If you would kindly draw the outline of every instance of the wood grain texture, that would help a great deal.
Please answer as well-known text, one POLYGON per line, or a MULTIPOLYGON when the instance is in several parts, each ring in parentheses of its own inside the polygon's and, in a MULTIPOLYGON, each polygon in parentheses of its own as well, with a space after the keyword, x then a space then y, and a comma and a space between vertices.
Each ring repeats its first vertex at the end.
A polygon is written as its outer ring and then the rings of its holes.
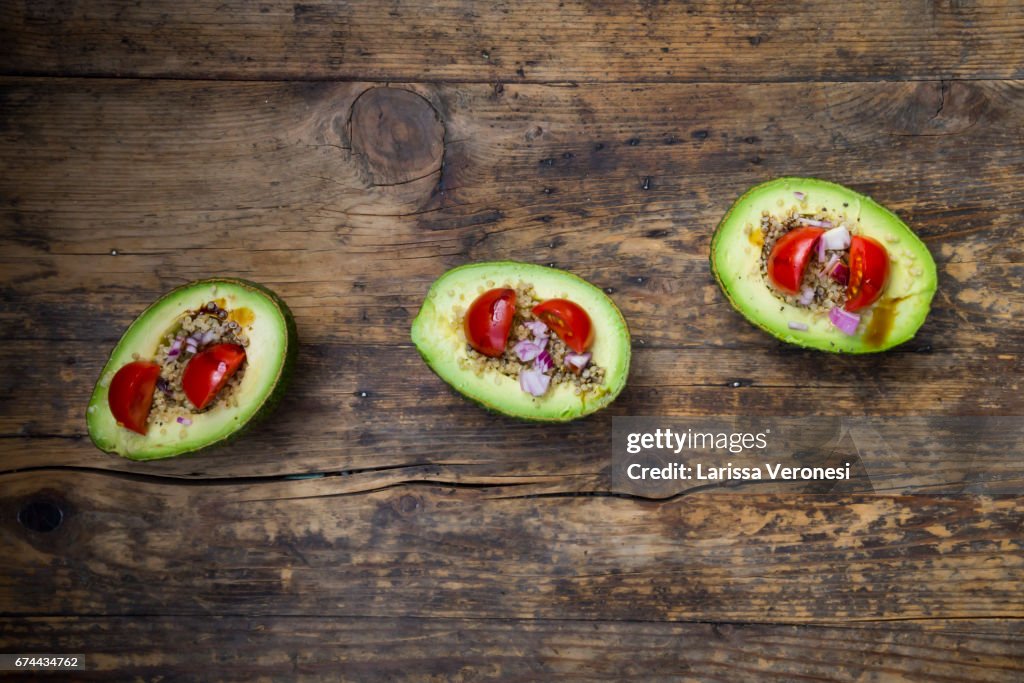
POLYGON ((164 615, 266 614, 644 620, 662 621, 693 620, 781 623, 841 623, 897 619, 1024 618, 1018 591, 1024 576, 1024 510, 1019 499, 968 497, 849 497, 698 495, 657 502, 608 497, 522 495, 516 486, 459 487, 405 484, 355 492, 345 477, 258 483, 179 485, 132 480, 110 474, 51 471, 3 475, 0 536, 10 559, 0 583, 0 613, 11 615, 57 614, 164 615), (48 533, 34 532, 15 521, 26 501, 51 500, 65 512, 62 526, 48 533))
POLYGON ((131 4, 108 0, 83 5, 53 0, 0 5, 0 43, 3 47, 3 74, 111 75, 187 78, 440 80, 501 81, 744 81, 951 78, 1021 78, 1024 61, 1024 14, 1015 0, 951 1, 879 1, 729 2, 673 3, 636 0, 615 3, 584 0, 476 3, 459 0, 390 2, 314 0, 299 3, 268 0, 259 3, 193 0, 185 4, 168 0, 131 4))
POLYGON ((82 680, 675 680, 1016 681, 1024 677, 1024 506, 1020 497, 687 494, 656 501, 609 493, 611 418, 616 415, 1020 415, 1024 319, 1024 11, 1013 0, 751 3, 411 1, 117 2, 0 2, 0 553, 0 651, 82 651, 94 657, 82 680), (780 345, 731 311, 706 264, 711 232, 732 201, 751 184, 782 175, 823 176, 869 194, 899 213, 925 239, 940 268, 939 292, 928 320, 915 340, 882 356, 836 358, 780 345), (238 275, 270 285, 293 306, 302 343, 294 385, 274 418, 221 452, 136 464, 95 450, 84 433, 84 411, 93 383, 121 331, 148 303, 177 284, 212 275, 238 275), (408 340, 409 324, 432 280, 462 262, 510 258, 565 267, 606 289, 633 329, 634 361, 629 385, 612 408, 571 425, 537 426, 487 414, 463 401, 427 370, 408 340))
POLYGON ((760 681, 811 681, 926 680, 938 683, 1013 683, 1024 674, 1019 656, 1023 636, 1013 623, 999 620, 942 622, 926 625, 887 623, 842 628, 787 625, 617 622, 611 621, 298 617, 0 618, 0 648, 13 641, 38 651, 57 644, 63 652, 88 651, 89 670, 77 680, 108 680, 113 673, 127 679, 246 681, 323 680, 464 682, 497 679, 512 681, 621 680, 635 678, 651 681, 696 680, 730 682, 751 676, 760 681), (191 653, 185 660, 162 645, 173 640, 191 653))
POLYGON ((70 464, 181 476, 250 476, 450 464, 448 477, 563 476, 563 491, 601 485, 614 414, 1015 414, 1021 412, 1022 194, 1024 88, 1020 82, 600 86, 476 85, 272 84, 8 79, 2 86, 3 136, 0 151, 0 239, 4 304, 0 311, 0 430, 7 448, 6 469, 70 464), (786 347, 745 323, 729 306, 710 276, 707 260, 711 231, 732 201, 750 184, 783 174, 822 175, 870 193, 900 213, 925 238, 940 267, 940 289, 930 318, 915 340, 891 353, 865 358, 836 358, 786 347), (84 438, 84 405, 107 354, 128 322, 152 300, 183 281, 218 274, 252 278, 276 289, 294 308, 303 344, 294 388, 272 422, 218 456, 136 466, 98 452, 84 438), (408 327, 429 284, 448 267, 502 257, 562 265, 607 289, 623 311, 634 334, 634 363, 628 387, 610 411, 571 426, 538 427, 491 416, 465 403, 429 372, 408 341, 408 327), (412 129, 430 144, 409 154, 416 171, 406 176, 389 167, 412 129), (496 424, 504 437, 500 447, 478 439, 496 424), (396 99, 384 126, 375 99, 396 99), (396 150, 388 158, 357 153, 360 146, 396 150), (55 351, 26 365, 44 342, 55 351), (47 401, 32 400, 42 386, 51 387, 47 401))

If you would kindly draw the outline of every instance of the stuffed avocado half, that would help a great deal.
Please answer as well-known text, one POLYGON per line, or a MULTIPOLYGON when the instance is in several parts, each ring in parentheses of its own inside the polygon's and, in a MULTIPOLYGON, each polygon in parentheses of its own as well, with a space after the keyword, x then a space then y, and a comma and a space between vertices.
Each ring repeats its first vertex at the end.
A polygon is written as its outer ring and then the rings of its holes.
POLYGON ((173 290, 152 304, 130 325, 114 349, 99 378, 87 409, 88 435, 99 448, 137 461, 164 458, 200 450, 226 441, 255 420, 266 415, 284 394, 297 353, 297 335, 294 320, 286 304, 267 288, 239 279, 211 279, 193 282, 173 290))
POLYGON ((719 224, 712 240, 710 257, 713 274, 733 306, 752 323, 785 342, 829 352, 866 353, 882 351, 911 339, 927 317, 937 284, 936 266, 926 246, 898 216, 868 197, 837 184, 812 178, 784 177, 753 187, 736 201, 719 224))
POLYGON ((411 329, 412 340, 431 369, 461 394, 489 409, 523 419, 541 421, 568 421, 594 412, 610 404, 625 386, 630 364, 630 333, 620 311, 602 290, 574 275, 549 267, 509 261, 470 264, 450 270, 433 283, 411 329))

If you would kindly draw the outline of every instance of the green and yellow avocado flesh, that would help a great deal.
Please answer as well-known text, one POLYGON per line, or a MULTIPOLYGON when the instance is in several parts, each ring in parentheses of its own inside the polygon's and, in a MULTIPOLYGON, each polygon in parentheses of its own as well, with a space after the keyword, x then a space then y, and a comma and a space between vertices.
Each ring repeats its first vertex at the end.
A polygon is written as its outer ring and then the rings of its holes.
POLYGON ((508 261, 469 264, 450 270, 433 283, 412 326, 411 337, 422 357, 434 372, 461 394, 488 409, 525 420, 556 422, 569 421, 597 411, 611 403, 625 386, 629 369, 631 350, 629 329, 619 310, 603 291, 582 279, 565 271, 538 265, 508 261), (592 390, 579 394, 567 383, 552 384, 542 396, 535 397, 522 389, 517 379, 495 370, 474 368, 463 325, 463 315, 472 302, 482 293, 493 288, 516 288, 522 285, 531 286, 538 300, 566 299, 581 306, 590 317, 594 331, 593 340, 588 350, 592 355, 591 363, 605 370, 603 383, 592 390))
POLYGON ((239 279, 209 279, 190 283, 173 290, 148 307, 128 328, 116 346, 102 371, 89 403, 87 421, 90 438, 102 450, 134 460, 160 459, 193 452, 223 443, 238 435, 244 428, 267 415, 283 396, 297 356, 298 342, 294 319, 287 305, 271 291, 257 284, 239 279), (120 368, 136 360, 155 361, 158 351, 180 328, 184 318, 206 306, 213 301, 235 321, 248 340, 244 371, 229 401, 216 401, 205 411, 191 411, 183 421, 161 426, 150 424, 145 436, 118 424, 109 407, 108 392, 111 380, 120 368))
POLYGON ((935 264, 926 246, 897 216, 868 197, 837 184, 812 178, 784 177, 753 187, 735 202, 716 229, 711 246, 711 267, 716 279, 733 306, 752 323, 785 342, 829 352, 866 353, 883 351, 911 339, 926 319, 937 284, 935 264), (854 234, 872 238, 885 247, 889 257, 890 268, 888 281, 877 301, 859 312, 861 319, 854 334, 849 335, 834 327, 826 312, 793 304, 779 297, 763 272, 759 227, 765 212, 774 216, 787 216, 794 210, 801 215, 823 215, 837 225, 844 220, 854 234))

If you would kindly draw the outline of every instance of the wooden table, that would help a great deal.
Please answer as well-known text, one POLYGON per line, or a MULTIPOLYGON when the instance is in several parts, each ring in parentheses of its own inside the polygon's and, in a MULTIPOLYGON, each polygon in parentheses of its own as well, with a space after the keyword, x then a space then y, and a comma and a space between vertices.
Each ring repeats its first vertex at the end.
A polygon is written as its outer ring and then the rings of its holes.
POLYGON ((0 5, 0 434, 3 453, 0 495, 0 651, 87 653, 91 679, 358 680, 592 679, 1017 681, 1024 677, 1024 505, 1019 497, 827 495, 682 496, 657 502, 608 492, 613 415, 1020 415, 1024 340, 1024 12, 1015 1, 743 2, 368 2, 34 0, 0 5), (826 177, 872 195, 912 224, 937 258, 941 282, 932 313, 916 339, 882 356, 837 358, 781 345, 740 319, 714 284, 707 263, 710 233, 733 199, 755 182, 788 174, 826 177), (294 385, 275 417, 225 451, 137 464, 97 451, 85 436, 84 409, 98 372, 124 327, 156 296, 185 281, 217 274, 251 278, 276 289, 295 311, 302 343, 294 385), (613 408, 567 426, 537 426, 487 414, 452 393, 422 362, 409 341, 409 325, 430 283, 450 266, 494 258, 564 266, 607 289, 634 331, 634 364, 628 386, 613 408))

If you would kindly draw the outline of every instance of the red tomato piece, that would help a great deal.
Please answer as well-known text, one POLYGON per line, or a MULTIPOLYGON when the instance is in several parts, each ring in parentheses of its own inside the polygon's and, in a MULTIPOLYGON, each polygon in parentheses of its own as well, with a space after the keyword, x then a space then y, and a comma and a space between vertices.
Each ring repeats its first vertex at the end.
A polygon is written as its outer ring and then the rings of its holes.
POLYGON ((845 310, 853 312, 863 309, 878 300, 888 280, 890 272, 890 264, 888 255, 884 246, 872 237, 854 236, 851 240, 849 255, 850 271, 846 294, 847 300, 844 306, 845 310))
POLYGON ((776 241, 768 257, 767 268, 768 276, 773 285, 783 292, 794 295, 799 293, 804 274, 818 240, 825 230, 814 227, 799 227, 788 232, 776 241))
POLYGON ((187 398, 197 409, 202 410, 212 401, 245 360, 246 354, 242 345, 223 343, 214 345, 195 355, 186 366, 182 378, 182 387, 187 398))
POLYGON ((153 362, 135 361, 120 368, 111 380, 108 391, 108 402, 112 415, 121 426, 143 435, 147 433, 147 421, 151 407, 156 383, 160 373, 160 366, 153 362))
POLYGON ((583 308, 573 302, 563 299, 552 299, 543 302, 532 309, 533 313, 559 336, 566 345, 576 353, 583 353, 593 340, 593 328, 590 317, 583 308))
POLYGON ((516 291, 510 288, 497 288, 485 292, 474 300, 467 311, 464 321, 464 329, 468 342, 477 352, 490 357, 499 357, 505 352, 516 309, 516 291))

